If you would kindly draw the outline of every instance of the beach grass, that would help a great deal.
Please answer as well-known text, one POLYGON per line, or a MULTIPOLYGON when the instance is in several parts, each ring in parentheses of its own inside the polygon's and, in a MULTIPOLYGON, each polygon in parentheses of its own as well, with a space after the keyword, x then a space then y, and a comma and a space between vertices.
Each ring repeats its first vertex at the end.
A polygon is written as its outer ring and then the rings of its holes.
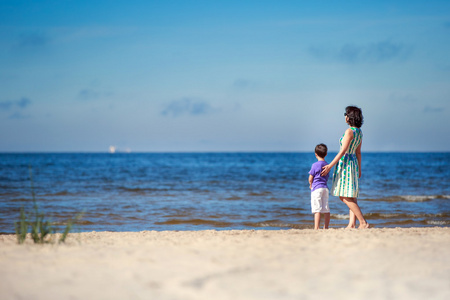
MULTIPOLYGON (((31 189, 33 208, 27 212, 23 206, 20 211, 19 221, 15 222, 15 230, 18 244, 23 244, 27 237, 29 232, 32 240, 37 244, 51 243, 54 242, 54 235, 57 231, 55 227, 48 217, 44 213, 39 210, 35 195, 33 178, 31 165, 29 169, 31 189)), ((72 217, 66 223, 66 225, 59 238, 57 243, 63 243, 72 229, 76 221, 81 220, 83 213, 79 213, 72 217)))

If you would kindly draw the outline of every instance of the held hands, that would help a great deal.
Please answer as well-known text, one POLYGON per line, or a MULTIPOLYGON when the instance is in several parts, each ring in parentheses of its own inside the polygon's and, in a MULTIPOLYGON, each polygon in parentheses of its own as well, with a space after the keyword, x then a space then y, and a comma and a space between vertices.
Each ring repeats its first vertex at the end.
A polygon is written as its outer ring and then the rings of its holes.
POLYGON ((321 176, 326 176, 330 171, 332 167, 329 165, 327 165, 323 167, 321 172, 321 176))

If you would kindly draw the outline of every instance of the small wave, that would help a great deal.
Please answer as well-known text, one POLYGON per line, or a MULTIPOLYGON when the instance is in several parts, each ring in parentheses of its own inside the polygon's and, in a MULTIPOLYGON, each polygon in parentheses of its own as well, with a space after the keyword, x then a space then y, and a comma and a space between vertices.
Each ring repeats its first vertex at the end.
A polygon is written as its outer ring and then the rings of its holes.
POLYGON ((164 188, 160 189, 154 188, 137 188, 123 187, 119 187, 118 190, 127 191, 125 192, 140 193, 158 192, 165 191, 169 191, 169 189, 164 188))
POLYGON ((286 227, 290 227, 290 225, 285 223, 256 223, 256 226, 261 227, 282 227, 280 228, 286 227))
POLYGON ((33 201, 31 199, 23 198, 15 198, 11 199, 11 201, 16 202, 29 202, 33 201))
POLYGON ((236 196, 231 196, 227 198, 225 198, 226 200, 235 201, 243 199, 242 197, 236 196))
POLYGON ((141 218, 133 216, 129 216, 125 218, 129 220, 146 221, 145 220, 144 218, 141 218))
POLYGON ((309 228, 312 226, 308 224, 295 224, 279 222, 267 221, 269 222, 246 222, 242 225, 244 225, 248 227, 258 228, 265 227, 284 228, 303 229, 309 228))
POLYGON ((282 222, 281 220, 275 219, 273 220, 269 220, 258 222, 244 222, 243 225, 250 227, 289 227, 292 225, 282 222))
POLYGON ((53 194, 50 195, 52 196, 66 196, 70 194, 69 192, 65 190, 65 191, 58 192, 53 194))
MULTIPOLYGON (((64 229, 62 228, 68 225, 69 219, 53 221, 50 219, 51 225, 58 231, 64 229)), ((81 220, 74 220, 74 224, 78 226, 85 226, 98 225, 98 222, 95 222, 87 220, 79 219, 81 220)), ((110 225, 115 225, 112 223, 107 223, 110 225)))
POLYGON ((264 191, 260 192, 251 192, 247 194, 250 196, 265 196, 272 195, 272 192, 268 191, 264 191))
POLYGON ((182 224, 199 225, 207 225, 219 227, 228 227, 232 225, 232 223, 227 222, 210 220, 200 219, 189 219, 185 220, 181 219, 171 219, 166 221, 160 222, 156 222, 153 224, 158 225, 178 225, 182 224))
POLYGON ((387 226, 389 227, 394 226, 398 227, 413 226, 431 226, 429 225, 436 226, 446 226, 450 225, 450 221, 436 220, 419 220, 410 219, 406 220, 385 220, 379 225, 383 226, 387 226))
POLYGON ((395 221, 389 221, 381 223, 382 226, 407 226, 418 225, 422 223, 412 220, 399 220, 395 221))
POLYGON ((421 214, 395 213, 368 213, 364 214, 369 218, 376 219, 408 219, 429 218, 446 218, 450 216, 450 214, 445 212, 441 213, 433 214, 421 214))
POLYGON ((332 214, 329 216, 333 219, 349 219, 349 215, 347 214, 348 215, 338 214, 332 214))
POLYGON ((68 191, 64 190, 66 191, 62 191, 54 193, 48 193, 43 195, 39 195, 42 197, 46 197, 63 196, 67 196, 71 195, 68 191))
POLYGON ((75 224, 84 225, 92 225, 97 224, 91 221, 85 220, 79 220, 75 222, 77 223, 75 224))
POLYGON ((397 196, 399 199, 404 201, 411 202, 422 202, 429 201, 436 198, 438 196, 431 196, 413 195, 406 195, 404 196, 397 196))
POLYGON ((295 210, 293 211, 297 210, 300 211, 305 209, 298 207, 280 207, 280 210, 286 210, 291 211, 295 210))
POLYGON ((440 226, 445 225, 449 225, 450 223, 450 221, 442 221, 430 220, 425 222, 430 225, 438 225, 440 226))
POLYGON ((450 195, 401 195, 397 196, 393 196, 380 198, 372 199, 361 199, 364 201, 378 201, 397 202, 404 202, 402 201, 409 202, 423 202, 430 201, 434 199, 450 199, 450 195))

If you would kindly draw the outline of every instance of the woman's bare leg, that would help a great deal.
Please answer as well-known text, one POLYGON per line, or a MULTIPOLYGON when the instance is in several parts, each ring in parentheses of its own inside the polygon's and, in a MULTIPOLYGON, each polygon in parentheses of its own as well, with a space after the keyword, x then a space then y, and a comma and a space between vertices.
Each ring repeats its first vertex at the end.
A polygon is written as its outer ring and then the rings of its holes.
POLYGON ((367 228, 370 226, 369 225, 364 218, 364 217, 357 203, 356 198, 354 198, 340 197, 341 201, 343 201, 349 208, 354 214, 355 216, 358 220, 360 224, 358 228, 363 229, 367 228))
POLYGON ((349 211, 349 223, 347 227, 345 228, 350 229, 352 229, 356 227, 356 217, 354 213, 350 210, 349 211))

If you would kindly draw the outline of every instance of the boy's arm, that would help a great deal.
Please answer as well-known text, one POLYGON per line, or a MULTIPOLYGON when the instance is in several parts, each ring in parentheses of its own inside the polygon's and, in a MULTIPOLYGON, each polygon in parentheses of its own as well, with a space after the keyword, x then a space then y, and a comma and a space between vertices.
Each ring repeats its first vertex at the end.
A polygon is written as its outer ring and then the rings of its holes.
POLYGON ((311 175, 310 174, 308 180, 310 185, 310 189, 312 189, 312 185, 313 179, 314 177, 311 175))

